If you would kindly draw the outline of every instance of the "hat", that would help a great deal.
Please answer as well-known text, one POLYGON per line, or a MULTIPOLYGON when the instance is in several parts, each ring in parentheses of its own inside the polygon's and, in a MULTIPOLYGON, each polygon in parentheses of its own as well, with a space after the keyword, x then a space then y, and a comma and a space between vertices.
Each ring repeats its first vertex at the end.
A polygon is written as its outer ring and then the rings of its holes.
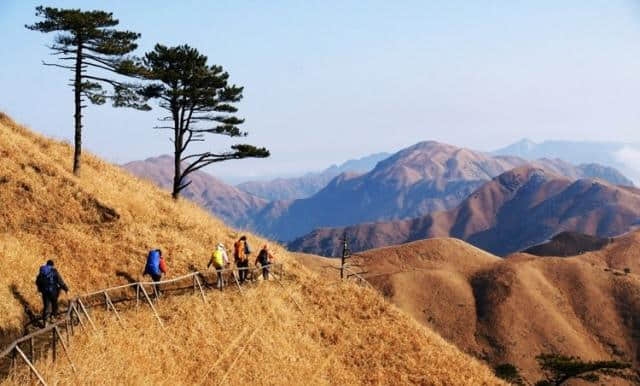
POLYGON ((224 248, 224 245, 222 243, 218 243, 217 247, 220 248, 224 248))

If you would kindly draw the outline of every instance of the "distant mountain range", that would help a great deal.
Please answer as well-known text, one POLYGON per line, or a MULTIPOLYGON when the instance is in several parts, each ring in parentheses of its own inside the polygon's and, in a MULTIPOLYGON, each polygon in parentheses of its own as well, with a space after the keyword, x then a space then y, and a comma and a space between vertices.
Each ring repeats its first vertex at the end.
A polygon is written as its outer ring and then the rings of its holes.
POLYGON ((473 192, 455 208, 407 220, 362 224, 339 228, 320 228, 290 243, 290 249, 330 256, 336 256, 340 250, 340 238, 345 232, 350 239, 352 252, 433 237, 456 237, 492 253, 503 256, 545 241, 560 231, 573 231, 605 237, 621 234, 627 231, 640 220, 640 190, 632 187, 614 185, 599 179, 582 179, 576 180, 552 173, 543 167, 524 166, 503 173, 473 192))
POLYGON ((636 182, 640 182, 640 144, 635 144, 615 142, 598 142, 549 140, 538 144, 525 138, 515 143, 491 153, 495 155, 504 155, 515 156, 530 160, 542 158, 560 158, 573 164, 594 163, 615 168, 636 182))
POLYGON ((546 159, 530 162, 518 157, 506 156, 497 156, 427 140, 407 148, 378 163, 372 171, 361 175, 343 174, 335 178, 323 189, 309 198, 286 202, 271 202, 252 225, 258 232, 287 242, 320 227, 337 227, 368 222, 415 218, 433 212, 454 208, 472 192, 493 177, 524 164, 531 164, 570 178, 598 177, 616 184, 633 184, 614 169, 590 164, 576 167, 563 161, 546 159))
POLYGON ((359 159, 349 160, 339 165, 333 165, 323 171, 315 173, 311 172, 299 177, 289 178, 279 178, 268 181, 252 181, 246 182, 236 185, 237 188, 246 192, 270 201, 302 199, 311 196, 319 191, 327 185, 332 179, 341 174, 346 172, 361 173, 365 173, 373 169, 378 162, 388 157, 389 153, 377 153, 359 159))
MULTIPOLYGON (((616 184, 632 184, 614 169, 594 164, 575 166, 558 159, 545 159, 530 161, 511 156, 495 156, 432 141, 419 143, 396 153, 377 163, 374 169, 363 174, 351 172, 339 174, 318 192, 304 199, 270 201, 224 183, 204 172, 195 173, 190 176, 193 182, 185 192, 185 196, 200 204, 235 227, 254 230, 266 236, 283 241, 290 241, 321 227, 337 227, 369 222, 408 219, 423 216, 429 213, 454 208, 476 189, 499 174, 525 164, 529 164, 568 178, 598 177, 616 184)), ((167 188, 171 186, 173 167, 171 155, 128 163, 124 167, 139 176, 153 180, 161 186, 167 188)), ((377 154, 327 169, 325 175, 348 169, 365 169, 384 155, 377 154)), ((283 194, 284 190, 276 194, 272 184, 264 189, 274 195, 283 194)), ((302 191, 296 188, 287 188, 294 196, 302 191)), ((294 186, 288 182, 279 186, 294 186)))
MULTIPOLYGON (((193 182, 183 191, 184 196, 212 212, 226 222, 238 228, 246 228, 268 203, 266 200, 252 195, 232 186, 228 185, 207 173, 201 171, 197 171, 189 175, 189 179, 193 182)), ((140 161, 133 161, 121 166, 135 175, 152 181, 161 187, 170 190, 173 182, 173 157, 168 155, 150 158, 140 161)))

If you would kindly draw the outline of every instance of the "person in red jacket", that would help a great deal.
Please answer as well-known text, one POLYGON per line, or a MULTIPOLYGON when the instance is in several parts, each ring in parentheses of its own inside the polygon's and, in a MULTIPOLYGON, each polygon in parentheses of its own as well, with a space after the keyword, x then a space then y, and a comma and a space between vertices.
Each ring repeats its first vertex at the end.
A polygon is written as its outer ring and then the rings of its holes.
MULTIPOLYGON (((162 273, 162 275, 165 275, 167 273, 167 269, 166 262, 162 254, 162 252, 160 249, 160 255, 159 268, 162 273)), ((159 279, 157 280, 154 278, 155 281, 159 281, 159 279)))

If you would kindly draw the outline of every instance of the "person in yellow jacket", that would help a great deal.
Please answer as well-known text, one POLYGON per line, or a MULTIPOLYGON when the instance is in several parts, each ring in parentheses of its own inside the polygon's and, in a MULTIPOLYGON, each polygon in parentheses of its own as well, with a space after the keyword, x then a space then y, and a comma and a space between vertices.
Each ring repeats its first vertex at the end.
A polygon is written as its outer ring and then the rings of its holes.
POLYGON ((222 291, 224 284, 222 274, 222 270, 229 265, 229 261, 227 253, 223 244, 219 242, 216 249, 212 254, 211 258, 207 266, 208 269, 212 265, 213 265, 217 275, 217 280, 216 287, 222 291))

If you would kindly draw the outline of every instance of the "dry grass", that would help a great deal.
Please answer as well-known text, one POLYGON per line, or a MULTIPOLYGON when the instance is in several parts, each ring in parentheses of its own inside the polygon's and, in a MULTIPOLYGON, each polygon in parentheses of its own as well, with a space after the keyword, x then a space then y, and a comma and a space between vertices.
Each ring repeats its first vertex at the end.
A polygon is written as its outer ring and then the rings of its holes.
MULTIPOLYGON (((364 276, 394 304, 465 352, 494 364, 510 363, 518 367, 527 381, 534 383, 543 377, 535 357, 542 353, 555 353, 571 356, 579 356, 586 360, 616 360, 631 363, 635 370, 640 370, 640 325, 638 318, 640 311, 640 262, 637 251, 640 244, 640 230, 618 238, 603 249, 568 258, 541 257, 521 253, 502 260, 458 239, 437 238, 366 251, 351 260, 368 273, 364 276)), ((326 271, 327 259, 305 255, 301 260, 312 269, 326 271)), ((603 380, 603 384, 613 384, 611 380, 603 380)))
MULTIPOLYGON (((188 383, 329 384, 499 384, 489 370, 385 302, 375 292, 347 284, 332 285, 305 270, 294 256, 279 246, 274 246, 278 260, 285 263, 293 279, 287 282, 288 290, 305 311, 303 315, 275 282, 264 282, 248 291, 245 298, 234 292, 207 293, 207 305, 195 296, 165 298, 158 307, 168 331, 161 329, 148 309, 122 311, 126 329, 121 329, 112 315, 96 310, 95 316, 101 326, 99 334, 77 334, 73 339, 73 359, 80 371, 76 379, 62 360, 53 364, 42 361, 37 364, 51 384, 184 384, 188 383)), ((166 192, 92 156, 85 156, 81 179, 70 174, 71 149, 67 145, 39 137, 0 114, 0 303, 3 311, 0 315, 0 327, 5 335, 15 334, 25 322, 24 303, 36 312, 41 308, 33 282, 38 267, 46 258, 54 258, 65 279, 75 293, 122 283, 126 275, 139 279, 148 248, 158 247, 167 252, 170 278, 189 272, 192 267, 203 269, 212 248, 219 240, 229 245, 240 234, 185 200, 174 204, 166 192)), ((254 250, 266 240, 248 235, 254 250)), ((22 373, 4 383, 23 383, 22 373)))

